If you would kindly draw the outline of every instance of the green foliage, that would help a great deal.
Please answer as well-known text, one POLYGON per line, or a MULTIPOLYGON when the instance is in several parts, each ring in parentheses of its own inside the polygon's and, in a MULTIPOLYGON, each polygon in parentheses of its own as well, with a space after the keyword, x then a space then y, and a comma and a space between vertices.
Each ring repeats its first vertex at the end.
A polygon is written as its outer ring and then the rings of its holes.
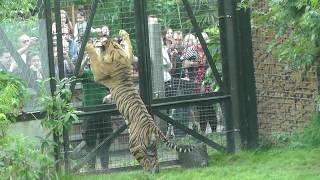
POLYGON ((37 0, 21 0, 17 1, 7 0, 1 0, 0 7, 1 11, 0 12, 0 22, 4 21, 19 20, 24 20, 33 16, 34 14, 34 12, 37 6, 37 0))
POLYGON ((0 71, 0 129, 1 131, 0 138, 5 135, 6 130, 12 122, 14 122, 17 115, 18 115, 19 111, 22 107, 22 103, 24 99, 25 95, 24 93, 26 93, 25 86, 20 79, 12 75, 11 75, 4 71, 0 71))
POLYGON ((274 144, 278 145, 276 146, 283 145, 288 145, 289 141, 290 142, 292 135, 291 137, 290 133, 282 132, 280 133, 272 133, 272 137, 271 135, 274 144))
POLYGON ((48 154, 48 152, 44 152, 37 146, 27 138, 20 136, 7 136, 0 139, 0 169, 1 179, 49 179, 58 179, 56 172, 55 174, 54 160, 48 154))
MULTIPOLYGON (((49 132, 45 138, 41 139, 41 145, 37 146, 28 139, 21 137, 4 136, 5 134, 0 138, 0 170, 1 178, 6 179, 58 179, 55 169, 55 163, 52 157, 52 145, 56 145, 51 139, 53 132, 61 138, 63 127, 69 128, 73 120, 77 120, 74 108, 70 102, 71 98, 71 93, 70 86, 71 80, 67 79, 62 80, 57 82, 57 89, 53 96, 47 94, 47 88, 46 83, 50 80, 42 81, 40 83, 41 104, 48 115, 41 121, 43 126, 49 129, 49 132)), ((4 72, 0 71, 0 121, 1 128, 5 128, 4 125, 8 126, 3 120, 12 120, 16 114, 11 111, 18 108, 23 99, 24 87, 22 83, 14 77, 4 72), (12 112, 9 116, 7 114, 12 112)))
POLYGON ((238 9, 243 9, 241 8, 246 9, 251 8, 255 6, 257 3, 257 1, 253 0, 241 0, 238 4, 238 9))
POLYGON ((268 30, 271 34, 275 33, 275 39, 270 48, 274 54, 282 60, 288 60, 294 68, 307 68, 314 64, 319 57, 320 49, 319 45, 320 25, 320 1, 316 0, 269 0, 268 4, 270 8, 267 12, 255 12, 254 19, 255 26, 268 30))
POLYGON ((12 122, 14 122, 17 115, 22 107, 22 105, 26 92, 24 83, 16 77, 3 71, 0 71, 0 127, 1 131, 0 140, 0 173, 2 179, 54 179, 57 177, 54 170, 54 161, 50 157, 45 149, 40 149, 32 142, 30 140, 20 136, 6 136, 6 130, 12 122))
POLYGON ((60 137, 62 136, 63 129, 64 127, 68 129, 71 127, 72 121, 78 120, 76 113, 76 111, 71 102, 72 93, 70 89, 70 85, 73 79, 65 78, 57 82, 56 90, 52 96, 47 94, 47 88, 46 83, 48 83, 50 79, 44 81, 40 81, 40 103, 46 113, 46 117, 42 120, 41 124, 45 127, 49 129, 49 133, 48 136, 54 133, 60 137))
POLYGON ((49 130, 48 134, 44 138, 40 137, 41 145, 41 151, 43 152, 48 151, 52 151, 52 146, 59 146, 62 142, 63 128, 70 129, 71 125, 74 120, 78 120, 76 113, 76 111, 71 102, 72 94, 70 87, 70 84, 75 80, 73 79, 64 78, 64 79, 55 82, 57 83, 55 92, 52 95, 48 93, 47 88, 47 84, 51 79, 44 80, 39 82, 40 92, 40 104, 47 115, 41 120, 41 125, 49 130), (50 137, 54 135, 58 137, 57 142, 52 141, 50 137))
MULTIPOLYGON (((214 62, 220 74, 221 72, 222 74, 222 64, 220 46, 220 36, 219 29, 217 25, 214 25, 204 30, 207 32, 209 37, 208 47, 212 56, 214 62)), ((215 83, 215 79, 213 76, 211 68, 208 68, 206 72, 204 80, 202 83, 203 87, 204 86, 208 84, 211 84, 212 87, 211 87, 214 92, 218 91, 219 90, 219 86, 215 83)), ((207 60, 206 63, 208 64, 207 60)))
POLYGON ((302 142, 307 145, 314 146, 320 146, 320 114, 317 114, 306 127, 305 127, 303 132, 300 138, 300 142, 302 142))
POLYGON ((220 48, 220 35, 218 25, 214 25, 210 27, 204 30, 204 31, 208 33, 209 39, 208 46, 210 50, 212 57, 215 63, 221 63, 220 48))
MULTIPOLYGON (((271 146, 281 147, 282 146, 287 146, 291 148, 312 147, 316 147, 320 146, 320 130, 319 132, 320 126, 320 114, 316 114, 311 120, 305 127, 302 132, 296 132, 291 134, 282 132, 283 133, 273 133, 272 136, 271 146)), ((266 144, 264 144, 263 147, 266 147, 266 144)))
MULTIPOLYGON (((185 18, 188 17, 187 13, 183 5, 182 1, 176 0, 155 0, 151 1, 148 1, 148 10, 149 14, 152 14, 160 17, 160 22, 163 27, 170 27, 176 30, 181 30, 185 32, 185 33, 189 33, 193 29, 190 18, 185 18)), ((217 7, 215 2, 211 0, 193 0, 189 1, 192 6, 194 15, 195 15, 199 24, 202 28, 206 28, 218 23, 217 22, 217 7), (204 11, 205 8, 208 11, 204 11)))

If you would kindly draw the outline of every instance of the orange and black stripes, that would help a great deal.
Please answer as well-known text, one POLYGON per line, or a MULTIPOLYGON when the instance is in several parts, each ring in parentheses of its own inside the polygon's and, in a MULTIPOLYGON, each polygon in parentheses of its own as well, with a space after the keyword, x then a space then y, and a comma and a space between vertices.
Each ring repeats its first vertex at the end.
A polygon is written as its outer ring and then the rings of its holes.
POLYGON ((143 166, 145 171, 154 171, 159 165, 156 150, 156 141, 157 137, 166 144, 166 146, 179 152, 189 152, 195 147, 185 148, 180 147, 174 143, 169 141, 156 125, 152 117, 148 112, 146 107, 134 86, 132 79, 132 67, 131 63, 132 49, 130 40, 128 35, 125 31, 121 33, 126 36, 125 40, 129 48, 125 50, 120 45, 113 41, 107 41, 105 45, 106 47, 104 52, 99 56, 96 54, 92 45, 87 46, 86 49, 91 59, 93 66, 92 70, 97 81, 105 85, 110 89, 112 98, 115 100, 117 108, 127 121, 129 134, 129 149, 139 163, 143 166))
POLYGON ((131 83, 123 83, 118 86, 111 89, 111 94, 115 100, 117 106, 119 110, 129 122, 129 128, 131 133, 130 136, 135 136, 140 139, 150 139, 145 136, 149 136, 148 131, 154 132, 160 139, 163 142, 170 148, 175 150, 179 152, 188 152, 192 151, 193 147, 189 148, 183 148, 179 147, 174 143, 170 142, 156 125, 151 116, 148 112, 143 102, 138 93, 135 89, 131 83))

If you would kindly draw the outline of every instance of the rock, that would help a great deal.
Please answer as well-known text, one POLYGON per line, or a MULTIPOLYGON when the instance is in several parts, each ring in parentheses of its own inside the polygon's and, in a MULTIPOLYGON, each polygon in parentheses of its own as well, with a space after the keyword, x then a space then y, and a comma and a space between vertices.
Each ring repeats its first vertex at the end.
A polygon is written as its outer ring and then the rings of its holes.
POLYGON ((197 167, 207 167, 208 165, 208 159, 207 146, 204 144, 197 144, 193 150, 193 151, 185 153, 178 153, 178 158, 179 162, 182 167, 190 168, 197 167))

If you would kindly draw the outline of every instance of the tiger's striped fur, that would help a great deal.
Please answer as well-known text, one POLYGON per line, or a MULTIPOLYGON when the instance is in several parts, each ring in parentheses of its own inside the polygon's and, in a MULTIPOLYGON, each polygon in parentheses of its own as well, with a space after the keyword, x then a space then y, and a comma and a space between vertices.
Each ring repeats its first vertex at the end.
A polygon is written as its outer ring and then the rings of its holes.
POLYGON ((145 173, 149 171, 154 172, 158 171, 159 167, 156 150, 156 140, 158 136, 169 148, 174 149, 179 152, 189 152, 194 148, 183 148, 179 147, 174 143, 170 142, 156 125, 152 117, 148 112, 146 107, 134 86, 132 79, 131 81, 132 73, 132 67, 131 63, 132 59, 132 48, 129 36, 126 32, 122 32, 121 36, 127 36, 122 39, 131 47, 124 49, 116 42, 112 40, 105 41, 105 50, 100 56, 96 54, 95 48, 91 44, 87 45, 86 50, 91 59, 91 67, 96 81, 100 82, 110 89, 112 98, 115 100, 117 108, 127 121, 129 133, 129 149, 136 159, 144 168, 145 173))

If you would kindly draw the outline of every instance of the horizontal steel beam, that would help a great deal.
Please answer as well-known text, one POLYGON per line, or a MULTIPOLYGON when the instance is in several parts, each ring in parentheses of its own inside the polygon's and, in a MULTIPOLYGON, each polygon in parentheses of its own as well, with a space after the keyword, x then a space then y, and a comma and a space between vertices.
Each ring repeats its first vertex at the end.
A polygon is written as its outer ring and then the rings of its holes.
POLYGON ((191 98, 196 96, 192 95, 194 96, 182 96, 166 98, 154 100, 152 103, 152 108, 162 109, 166 109, 170 108, 177 107, 191 106, 201 104, 214 104, 212 103, 221 102, 230 99, 230 95, 225 95, 215 96, 211 94, 207 94, 205 95, 199 96, 196 98, 191 98))
POLYGON ((225 152, 226 152, 226 148, 223 146, 214 142, 206 137, 191 129, 176 121, 159 111, 154 109, 152 109, 152 113, 162 119, 180 129, 191 135, 197 139, 205 143, 211 147, 220 151, 225 152))

